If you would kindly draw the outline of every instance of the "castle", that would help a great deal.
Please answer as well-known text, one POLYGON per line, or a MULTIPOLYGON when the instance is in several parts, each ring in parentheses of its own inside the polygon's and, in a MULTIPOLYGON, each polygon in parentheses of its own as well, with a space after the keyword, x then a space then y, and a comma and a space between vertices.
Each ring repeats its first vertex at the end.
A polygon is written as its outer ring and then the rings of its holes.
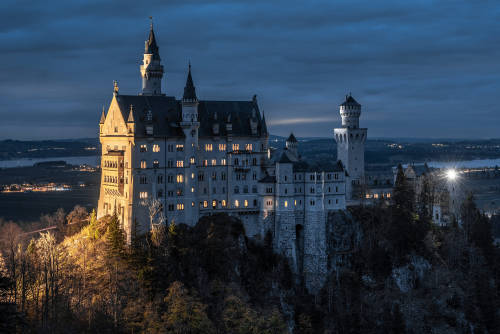
POLYGON ((293 271, 302 274, 311 289, 321 285, 321 278, 327 269, 327 262, 325 230, 328 213, 345 209, 353 198, 356 186, 364 183, 364 145, 368 129, 359 128, 360 106, 350 94, 340 106, 342 127, 334 130, 339 159, 331 171, 316 170, 300 159, 297 140, 292 133, 286 142, 286 148, 277 156, 272 156, 268 141, 269 137, 265 117, 260 111, 256 97, 246 101, 220 101, 198 100, 190 64, 183 96, 180 100, 162 93, 161 84, 164 71, 152 24, 140 69, 142 79, 142 92, 138 95, 121 95, 115 81, 113 97, 107 112, 102 114, 99 124, 100 141, 102 146, 101 168, 102 172, 97 217, 117 213, 129 243, 134 229, 145 232, 151 229, 147 202, 152 199, 159 201, 166 221, 194 225, 201 216, 222 213, 239 216, 248 236, 263 239, 267 233, 272 233, 274 249, 288 257, 293 271))

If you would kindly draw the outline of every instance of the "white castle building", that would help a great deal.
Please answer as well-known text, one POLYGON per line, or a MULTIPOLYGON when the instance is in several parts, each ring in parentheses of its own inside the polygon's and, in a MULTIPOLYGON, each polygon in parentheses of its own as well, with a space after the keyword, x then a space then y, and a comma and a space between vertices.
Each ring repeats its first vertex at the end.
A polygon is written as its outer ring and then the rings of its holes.
POLYGON ((137 95, 121 95, 115 82, 113 97, 107 112, 102 114, 99 126, 102 149, 102 174, 97 217, 116 213, 130 243, 133 228, 146 233, 149 229, 148 207, 143 202, 153 198, 161 201, 167 223, 195 225, 201 216, 222 213, 239 216, 248 236, 262 239, 267 233, 271 233, 275 249, 288 257, 293 270, 304 275, 309 286, 322 284, 311 277, 323 277, 317 273, 326 273, 327 262, 325 228, 329 212, 344 210, 347 202, 352 198, 352 184, 362 184, 364 176, 364 146, 367 130, 359 128, 360 105, 350 95, 340 106, 343 127, 334 130, 339 159, 333 170, 323 171, 312 169, 298 155, 298 142, 293 134, 288 138, 285 149, 277 159, 271 158, 265 117, 261 113, 255 96, 249 101, 214 101, 198 99, 189 66, 182 100, 162 93, 161 82, 164 72, 152 25, 140 69, 143 90, 137 95))

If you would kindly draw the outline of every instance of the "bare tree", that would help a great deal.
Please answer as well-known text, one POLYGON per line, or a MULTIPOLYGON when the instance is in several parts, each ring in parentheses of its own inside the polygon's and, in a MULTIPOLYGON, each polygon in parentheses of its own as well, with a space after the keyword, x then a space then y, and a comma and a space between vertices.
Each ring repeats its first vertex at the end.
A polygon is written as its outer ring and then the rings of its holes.
POLYGON ((166 218, 164 214, 163 205, 159 200, 155 198, 150 198, 152 199, 145 200, 140 203, 148 209, 148 214, 150 226, 151 236, 151 240, 155 246, 159 246, 165 240, 166 234, 166 218))

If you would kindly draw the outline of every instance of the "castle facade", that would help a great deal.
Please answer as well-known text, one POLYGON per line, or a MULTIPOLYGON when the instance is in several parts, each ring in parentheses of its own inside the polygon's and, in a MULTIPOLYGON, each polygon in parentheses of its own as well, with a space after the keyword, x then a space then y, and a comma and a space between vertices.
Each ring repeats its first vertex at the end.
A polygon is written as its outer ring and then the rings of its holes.
POLYGON ((243 223, 248 236, 263 239, 267 233, 271 233, 275 250, 287 256, 294 272, 302 274, 311 288, 321 285, 321 274, 327 271, 327 262, 325 230, 328 213, 345 209, 353 195, 353 186, 364 182, 364 146, 367 130, 359 128, 360 105, 349 95, 340 106, 343 127, 334 130, 339 159, 332 170, 317 170, 300 159, 297 140, 292 133, 286 142, 286 147, 280 154, 272 156, 268 141, 269 137, 265 117, 260 111, 256 97, 246 101, 221 101, 199 100, 189 65, 183 97, 179 100, 162 92, 161 83, 164 72, 154 31, 151 26, 140 71, 142 78, 142 91, 137 95, 121 95, 116 82, 112 99, 107 112, 103 111, 99 125, 100 142, 102 146, 101 166, 102 170, 100 193, 98 205, 98 217, 116 213, 130 243, 133 231, 147 232, 151 227, 151 200, 159 202, 166 223, 195 225, 201 216, 222 213, 238 216, 243 223))

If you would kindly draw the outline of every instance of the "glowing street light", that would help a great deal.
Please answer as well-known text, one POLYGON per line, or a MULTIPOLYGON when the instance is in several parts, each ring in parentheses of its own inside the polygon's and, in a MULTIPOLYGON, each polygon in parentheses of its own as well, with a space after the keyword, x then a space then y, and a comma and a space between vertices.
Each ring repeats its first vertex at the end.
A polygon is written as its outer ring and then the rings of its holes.
POLYGON ((458 175, 457 171, 454 169, 450 169, 446 171, 446 176, 448 180, 453 181, 457 179, 458 175))

